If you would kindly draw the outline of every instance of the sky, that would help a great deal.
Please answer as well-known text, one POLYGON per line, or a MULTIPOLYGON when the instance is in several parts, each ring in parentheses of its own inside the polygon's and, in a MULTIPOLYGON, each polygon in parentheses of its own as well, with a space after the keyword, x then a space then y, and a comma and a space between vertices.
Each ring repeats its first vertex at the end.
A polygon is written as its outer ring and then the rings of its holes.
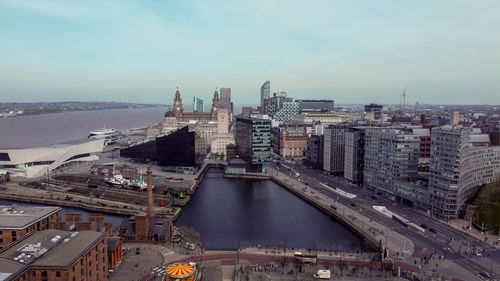
POLYGON ((0 102, 58 101, 114 101, 171 104, 177 86, 185 103, 191 103, 193 96, 200 96, 208 105, 216 87, 231 87, 234 105, 258 104, 260 100, 260 85, 270 79, 272 92, 286 91, 292 98, 334 99, 337 103, 367 103, 398 104, 402 90, 408 82, 407 99, 409 103, 454 104, 500 104, 500 0, 465 1, 459 0, 386 1, 282 0, 221 1, 167 0, 81 0, 77 1, 13 0, 0 0, 0 102))

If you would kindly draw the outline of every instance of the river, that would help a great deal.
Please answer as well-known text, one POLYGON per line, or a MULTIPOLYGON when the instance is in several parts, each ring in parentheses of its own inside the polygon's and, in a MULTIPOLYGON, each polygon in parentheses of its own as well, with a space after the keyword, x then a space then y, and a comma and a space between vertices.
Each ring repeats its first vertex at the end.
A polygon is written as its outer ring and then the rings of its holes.
POLYGON ((152 107, 148 108, 137 108, 94 111, 67 112, 36 115, 20 116, 13 118, 0 118, 0 148, 26 148, 50 146, 56 144, 66 143, 83 140, 87 139, 90 131, 106 126, 119 131, 126 131, 135 128, 147 127, 150 124, 156 124, 161 121, 167 109, 166 107, 152 107))

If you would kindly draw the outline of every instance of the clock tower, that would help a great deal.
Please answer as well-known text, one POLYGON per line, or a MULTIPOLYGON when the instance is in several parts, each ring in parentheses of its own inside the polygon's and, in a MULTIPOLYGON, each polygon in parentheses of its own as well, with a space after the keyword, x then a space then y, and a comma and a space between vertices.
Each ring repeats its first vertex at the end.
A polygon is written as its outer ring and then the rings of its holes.
POLYGON ((177 86, 177 88, 174 99, 173 110, 172 110, 174 114, 176 117, 182 114, 183 112, 182 99, 180 95, 179 89, 177 86))
POLYGON ((216 87, 214 94, 214 96, 212 102, 212 106, 211 115, 213 120, 216 120, 217 116, 217 111, 220 105, 219 96, 217 89, 216 87))

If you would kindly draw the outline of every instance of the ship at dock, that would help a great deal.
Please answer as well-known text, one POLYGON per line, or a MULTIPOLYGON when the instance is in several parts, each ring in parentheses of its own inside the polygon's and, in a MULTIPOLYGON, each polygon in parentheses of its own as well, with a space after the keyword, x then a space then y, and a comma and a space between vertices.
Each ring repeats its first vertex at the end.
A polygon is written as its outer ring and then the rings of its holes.
POLYGON ((89 136, 87 137, 96 139, 109 137, 117 133, 118 132, 113 129, 104 127, 104 128, 93 130, 95 131, 91 131, 89 136))

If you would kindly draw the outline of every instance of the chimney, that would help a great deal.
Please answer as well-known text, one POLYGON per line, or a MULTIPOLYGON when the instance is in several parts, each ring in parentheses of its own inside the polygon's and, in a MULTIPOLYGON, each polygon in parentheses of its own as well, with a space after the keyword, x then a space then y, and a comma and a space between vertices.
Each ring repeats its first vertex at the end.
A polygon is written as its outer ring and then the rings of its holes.
POLYGON ((147 213, 148 217, 154 217, 153 202, 152 183, 152 173, 151 166, 148 166, 147 171, 147 213))

